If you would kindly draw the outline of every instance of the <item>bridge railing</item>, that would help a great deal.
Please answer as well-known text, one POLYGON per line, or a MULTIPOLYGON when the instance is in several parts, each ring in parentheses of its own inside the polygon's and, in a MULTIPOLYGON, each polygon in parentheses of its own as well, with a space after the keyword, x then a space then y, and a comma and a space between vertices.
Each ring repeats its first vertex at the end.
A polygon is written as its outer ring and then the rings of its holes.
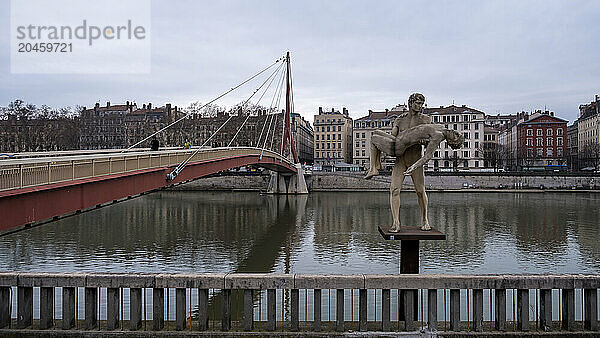
POLYGON ((180 274, 14 273, 0 273, 0 329, 8 330, 31 329, 129 330, 252 331, 412 331, 421 330, 454 332, 463 331, 505 333, 520 331, 598 331, 598 288, 600 284, 600 275, 314 275, 292 274, 180 274))
MULTIPOLYGON (((140 170, 174 166, 186 160, 196 149, 180 150, 157 151, 117 154, 113 153, 107 154, 36 158, 5 160, 0 162, 0 191, 23 188, 114 174, 118 174, 140 170)), ((276 153, 268 150, 263 150, 256 148, 245 147, 243 148, 209 148, 200 150, 190 161, 191 163, 238 156, 255 155, 260 155, 262 150, 264 156, 276 158, 290 164, 288 160, 276 153)))

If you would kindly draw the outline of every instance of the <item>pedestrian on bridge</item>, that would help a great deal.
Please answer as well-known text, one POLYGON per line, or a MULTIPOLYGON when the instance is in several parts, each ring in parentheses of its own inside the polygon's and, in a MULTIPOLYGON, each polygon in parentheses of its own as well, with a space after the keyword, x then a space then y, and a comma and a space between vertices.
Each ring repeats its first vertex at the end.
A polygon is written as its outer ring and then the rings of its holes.
POLYGON ((154 136, 151 141, 151 150, 153 151, 157 151, 159 148, 159 142, 156 137, 157 136, 154 136))

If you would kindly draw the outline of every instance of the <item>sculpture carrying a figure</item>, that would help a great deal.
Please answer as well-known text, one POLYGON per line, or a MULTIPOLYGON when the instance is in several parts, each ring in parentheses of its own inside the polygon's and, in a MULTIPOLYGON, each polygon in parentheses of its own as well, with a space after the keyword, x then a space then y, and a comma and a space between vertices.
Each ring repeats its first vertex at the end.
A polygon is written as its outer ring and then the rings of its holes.
POLYGON ((417 195, 422 217, 421 230, 431 230, 427 215, 428 198, 425 190, 423 165, 432 158, 435 150, 444 139, 454 149, 461 148, 465 138, 457 131, 445 129, 442 125, 431 124, 431 118, 422 112, 425 98, 421 93, 413 93, 408 99, 409 112, 398 116, 394 121, 391 135, 379 130, 375 131, 371 138, 370 168, 365 178, 369 179, 378 174, 381 167, 381 152, 385 153, 396 158, 392 173, 390 193, 390 202, 392 211, 393 223, 389 232, 399 232, 401 224, 399 216, 400 208, 400 194, 405 175, 411 175, 415 190, 417 195), (422 145, 427 145, 425 152, 422 157, 422 145))

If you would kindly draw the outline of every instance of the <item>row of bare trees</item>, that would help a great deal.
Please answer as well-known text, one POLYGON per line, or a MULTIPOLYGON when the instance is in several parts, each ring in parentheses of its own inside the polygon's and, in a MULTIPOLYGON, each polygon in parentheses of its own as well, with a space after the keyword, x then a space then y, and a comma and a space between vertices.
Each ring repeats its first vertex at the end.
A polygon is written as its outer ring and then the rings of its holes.
POLYGON ((5 107, 0 107, 0 153, 5 153, 35 151, 70 150, 79 148, 79 117, 82 107, 68 107, 54 108, 44 105, 39 106, 17 99, 10 103, 5 107))

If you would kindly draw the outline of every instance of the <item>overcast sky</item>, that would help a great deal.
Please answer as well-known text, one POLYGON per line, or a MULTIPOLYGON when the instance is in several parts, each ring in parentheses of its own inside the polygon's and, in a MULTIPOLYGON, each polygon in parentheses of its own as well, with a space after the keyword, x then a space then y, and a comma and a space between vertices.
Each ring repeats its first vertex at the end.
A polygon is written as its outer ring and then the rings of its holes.
MULTIPOLYGON (((577 118, 579 105, 591 101, 600 91, 600 1, 236 1, 152 1, 152 58, 151 73, 146 75, 30 75, 10 74, 9 36, 10 2, 2 0, 0 4, 0 27, 5 33, 0 35, 0 106, 19 98, 38 105, 45 104, 53 106, 79 105, 92 106, 96 101, 118 103, 128 100, 159 105, 169 102, 184 107, 193 101, 206 102, 278 58, 287 50, 291 51, 296 111, 311 121, 319 106, 340 109, 347 106, 353 119, 366 115, 369 109, 382 110, 406 101, 409 94, 416 91, 424 93, 429 107, 462 103, 490 114, 549 108, 570 122, 577 118)), ((247 97, 253 88, 247 87, 245 91, 216 103, 228 106, 247 97)))

